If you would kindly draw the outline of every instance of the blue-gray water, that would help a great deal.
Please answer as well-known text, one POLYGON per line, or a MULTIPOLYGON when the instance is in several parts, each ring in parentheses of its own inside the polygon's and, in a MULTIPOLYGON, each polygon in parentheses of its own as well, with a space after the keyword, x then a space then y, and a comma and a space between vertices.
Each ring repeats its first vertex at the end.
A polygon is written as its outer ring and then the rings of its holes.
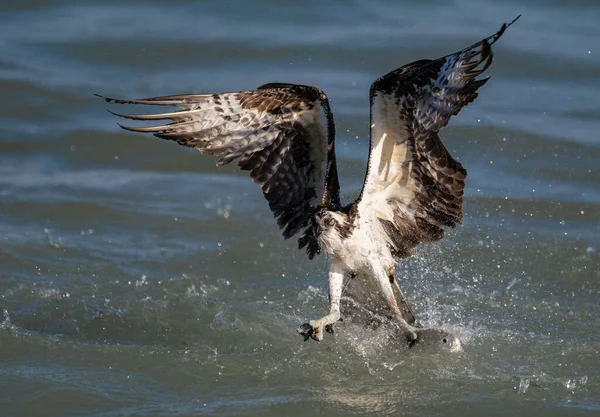
POLYGON ((600 138, 600 4, 596 1, 362 1, 335 2, 33 1, 4 0, 0 14, 0 352, 0 416, 400 415, 419 416, 600 415, 600 138), (440 243, 422 247, 414 258, 400 264, 398 274, 423 323, 452 330, 463 339, 464 353, 407 351, 381 334, 341 324, 322 343, 303 342, 294 329, 326 311, 326 260, 307 261, 294 242, 283 240, 258 188, 234 167, 215 168, 214 159, 160 140, 121 131, 96 94, 130 97, 249 89, 272 80, 319 85, 330 97, 337 125, 343 193, 347 200, 356 196, 363 180, 368 142, 368 87, 375 78, 414 59, 432 58, 458 50, 490 34, 522 12, 523 16, 495 46, 496 60, 478 99, 458 116, 442 134, 449 149, 469 170, 464 223, 440 243))

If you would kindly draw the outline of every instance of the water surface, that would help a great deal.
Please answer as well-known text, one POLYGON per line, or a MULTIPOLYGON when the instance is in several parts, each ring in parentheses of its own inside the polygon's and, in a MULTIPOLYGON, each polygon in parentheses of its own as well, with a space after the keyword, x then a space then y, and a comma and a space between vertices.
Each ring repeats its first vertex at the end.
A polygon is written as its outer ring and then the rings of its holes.
POLYGON ((600 282, 599 278, 600 216, 600 100, 599 6, 597 2, 519 1, 391 1, 282 4, 278 2, 53 1, 6 1, 0 16, 0 310, 0 408, 2 416, 80 416, 317 415, 506 416, 598 415, 600 411, 600 282), (466 349, 459 355, 405 350, 383 333, 340 324, 322 343, 304 343, 295 332, 299 324, 324 313, 327 304, 326 259, 308 262, 292 240, 284 242, 258 188, 234 167, 214 168, 215 160, 159 140, 121 131, 94 93, 126 97, 241 90, 276 81, 317 85, 329 95, 337 126, 338 152, 344 199, 355 198, 363 182, 368 142, 368 87, 378 76, 413 60, 445 55, 489 35, 522 12, 523 16, 495 46, 496 60, 479 98, 459 115, 443 133, 447 147, 468 169, 464 224, 438 244, 420 247, 415 257, 399 264, 398 275, 422 322, 458 333, 466 349))

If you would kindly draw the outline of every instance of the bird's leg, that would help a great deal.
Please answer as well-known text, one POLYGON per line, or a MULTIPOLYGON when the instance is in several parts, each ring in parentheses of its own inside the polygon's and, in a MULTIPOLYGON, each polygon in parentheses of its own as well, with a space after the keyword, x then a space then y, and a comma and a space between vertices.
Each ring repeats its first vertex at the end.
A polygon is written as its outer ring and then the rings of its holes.
POLYGON ((323 337, 323 330, 331 329, 331 325, 340 320, 340 302, 343 285, 344 275, 344 268, 337 262, 333 261, 330 268, 329 277, 329 313, 325 316, 317 320, 312 320, 308 323, 303 324, 301 328, 297 331, 302 335, 303 335, 306 341, 310 337, 319 342, 323 337))
POLYGON ((381 271, 381 273, 375 273, 375 277, 379 285, 383 295, 389 306, 393 312, 396 320, 396 323, 399 327, 406 337, 410 344, 413 344, 417 339, 416 328, 408 323, 399 307, 398 306, 397 301, 392 288, 392 281, 394 280, 393 269, 391 275, 385 271, 381 271))
POLYGON ((387 271, 388 277, 390 281, 393 285, 396 292, 395 296, 397 304, 401 312, 403 317, 407 323, 418 328, 421 325, 416 323, 416 318, 412 309, 409 304, 400 287, 398 281, 395 276, 394 268, 393 266, 385 270, 387 271))

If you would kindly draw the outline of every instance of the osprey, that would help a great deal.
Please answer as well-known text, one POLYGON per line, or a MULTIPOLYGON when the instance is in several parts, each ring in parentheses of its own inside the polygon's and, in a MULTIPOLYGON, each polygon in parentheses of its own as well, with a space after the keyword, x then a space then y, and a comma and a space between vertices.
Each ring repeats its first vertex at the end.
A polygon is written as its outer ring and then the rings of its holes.
POLYGON ((303 325, 299 332, 307 339, 321 340, 325 331, 340 319, 340 303, 346 274, 365 283, 359 302, 367 304, 373 299, 383 300, 390 317, 409 341, 414 343, 418 337, 415 318, 402 293, 394 274, 396 259, 410 256, 418 243, 437 241, 443 237, 445 228, 454 228, 462 219, 462 202, 466 169, 449 154, 437 134, 460 109, 477 98, 477 90, 490 78, 476 79, 491 65, 493 58, 491 47, 517 18, 494 34, 458 52, 433 60, 418 60, 378 78, 370 87, 370 150, 364 185, 356 201, 342 206, 336 163, 334 122, 327 95, 317 87, 272 82, 249 91, 211 94, 186 94, 131 100, 103 97, 107 102, 180 107, 176 111, 154 114, 112 114, 128 119, 146 121, 170 120, 170 123, 147 127, 120 127, 130 131, 147 133, 197 149, 203 154, 220 155, 217 166, 236 161, 242 170, 250 171, 251 179, 259 185, 286 239, 299 234, 299 249, 305 248, 309 259, 324 251, 330 260, 328 314, 303 325))

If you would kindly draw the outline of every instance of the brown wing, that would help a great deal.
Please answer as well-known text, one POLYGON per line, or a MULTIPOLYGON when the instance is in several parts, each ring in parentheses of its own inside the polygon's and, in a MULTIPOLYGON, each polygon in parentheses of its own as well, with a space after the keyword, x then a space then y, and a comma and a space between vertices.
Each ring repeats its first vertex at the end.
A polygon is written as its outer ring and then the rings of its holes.
POLYGON ((455 227, 462 219, 462 201, 466 171, 459 162, 455 161, 441 142, 437 132, 447 124, 449 119, 477 97, 477 89, 488 81, 475 79, 488 68, 493 58, 491 46, 513 22, 503 25, 499 32, 459 52, 434 60, 421 60, 404 66, 376 80, 371 87, 371 140, 368 170, 362 192, 357 202, 360 217, 368 221, 375 218, 387 236, 389 245, 396 256, 407 257, 420 242, 440 240, 443 236, 445 227, 455 227))
POLYGON ((333 145, 334 127, 327 97, 322 91, 314 87, 288 84, 268 84, 251 91, 213 94, 167 96, 136 100, 124 100, 103 97, 107 102, 167 106, 178 106, 181 110, 166 113, 134 115, 112 113, 123 118, 146 121, 171 120, 171 123, 147 127, 128 127, 120 125, 123 129, 135 132, 151 133, 160 138, 176 141, 179 145, 197 148, 202 154, 221 155, 218 166, 237 160, 241 169, 250 171, 251 179, 260 185, 267 200, 286 238, 293 236, 307 225, 308 220, 324 196, 324 178, 329 142, 333 145))

